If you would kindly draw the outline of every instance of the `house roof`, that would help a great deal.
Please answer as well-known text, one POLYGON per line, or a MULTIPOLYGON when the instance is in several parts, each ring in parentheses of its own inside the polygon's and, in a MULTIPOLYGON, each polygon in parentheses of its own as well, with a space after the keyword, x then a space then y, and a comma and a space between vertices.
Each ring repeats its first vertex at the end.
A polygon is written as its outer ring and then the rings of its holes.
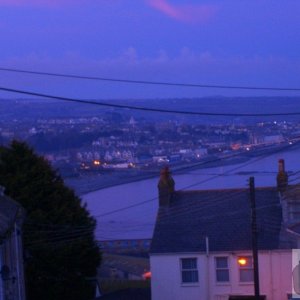
MULTIPOLYGON (((230 251, 247 250, 251 249, 251 219, 250 198, 248 189, 226 189, 224 190, 208 190, 186 191, 178 191, 173 194, 169 205, 164 206, 160 206, 155 227, 150 253, 202 252, 206 251, 206 237, 208 237, 210 251, 230 251)), ((279 196, 276 188, 256 188, 255 194, 256 198, 258 237, 258 248, 268 250, 281 248, 280 239, 282 218, 282 214, 279 196)))
POLYGON ((19 204, 8 197, 4 195, 0 195, 0 237, 4 236, 14 223, 17 219, 18 215, 19 212, 22 211, 21 207, 19 204))

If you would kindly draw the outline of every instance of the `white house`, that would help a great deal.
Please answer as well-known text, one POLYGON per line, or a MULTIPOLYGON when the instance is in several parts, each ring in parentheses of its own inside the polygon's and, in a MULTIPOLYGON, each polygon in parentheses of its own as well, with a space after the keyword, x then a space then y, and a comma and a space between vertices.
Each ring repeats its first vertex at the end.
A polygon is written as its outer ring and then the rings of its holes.
MULTIPOLYGON (((253 265, 251 241, 251 215, 249 195, 249 189, 204 190, 190 191, 174 191, 175 182, 166 167, 162 172, 158 186, 159 192, 159 208, 150 253, 150 262, 152 277, 151 282, 152 300, 241 300, 254 299, 253 265)), ((296 219, 300 220, 300 194, 295 186, 287 186, 287 175, 284 169, 284 162, 280 159, 277 180, 277 187, 257 188, 255 192, 256 196, 256 206, 258 238, 259 283, 261 299, 274 300, 284 300, 291 299, 292 289, 292 249, 297 248, 297 240, 300 235, 300 224, 291 225, 296 219)))

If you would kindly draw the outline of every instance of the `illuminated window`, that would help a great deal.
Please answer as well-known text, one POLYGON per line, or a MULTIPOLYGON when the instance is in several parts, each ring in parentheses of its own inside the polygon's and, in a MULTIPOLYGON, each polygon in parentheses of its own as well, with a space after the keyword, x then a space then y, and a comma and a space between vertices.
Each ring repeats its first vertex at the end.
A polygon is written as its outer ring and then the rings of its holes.
POLYGON ((253 264, 253 260, 252 257, 248 256, 244 256, 246 257, 239 257, 238 260, 239 268, 240 282, 253 282, 254 278, 253 264))
POLYGON ((229 282, 229 274, 228 261, 228 257, 217 257, 215 258, 216 274, 216 281, 219 282, 229 282))
POLYGON ((181 271, 182 283, 193 283, 198 282, 198 273, 197 262, 197 258, 184 258, 182 259, 181 260, 181 271))

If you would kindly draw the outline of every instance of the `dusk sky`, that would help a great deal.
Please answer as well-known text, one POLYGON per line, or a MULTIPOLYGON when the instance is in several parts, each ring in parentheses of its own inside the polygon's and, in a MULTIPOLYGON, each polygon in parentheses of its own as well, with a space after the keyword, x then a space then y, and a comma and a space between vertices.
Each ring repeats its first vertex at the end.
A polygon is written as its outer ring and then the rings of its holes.
MULTIPOLYGON (((179 1, 173 0, 0 0, 0 28, 1 36, 0 67, 5 67, 48 72, 55 72, 125 79, 224 85, 291 87, 300 87, 300 0, 292 0, 211 1, 191 0, 179 1)), ((57 95, 81 98, 126 98, 199 97, 209 95, 279 95, 300 95, 295 92, 258 92, 176 88, 83 81, 14 74, 0 71, 0 86, 29 90, 57 95)))

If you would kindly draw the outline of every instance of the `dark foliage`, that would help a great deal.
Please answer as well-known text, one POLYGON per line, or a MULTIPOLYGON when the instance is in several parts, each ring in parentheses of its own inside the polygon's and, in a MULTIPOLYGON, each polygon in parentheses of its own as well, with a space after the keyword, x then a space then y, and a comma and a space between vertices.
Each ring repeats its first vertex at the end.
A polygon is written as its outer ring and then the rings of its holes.
POLYGON ((18 202, 25 208, 27 216, 24 225, 25 268, 27 299, 32 300, 64 300, 68 299, 77 300, 85 300, 92 299, 94 294, 94 286, 91 280, 96 274, 96 269, 100 262, 100 253, 94 239, 95 220, 91 217, 79 198, 75 196, 74 192, 65 186, 63 181, 43 158, 36 155, 26 144, 14 141, 10 146, 0 148, 0 184, 6 188, 6 194, 18 202))
POLYGON ((96 140, 100 137, 105 137, 114 136, 118 137, 124 135, 123 131, 119 130, 100 131, 88 132, 81 133, 77 130, 71 129, 73 130, 65 130, 61 133, 38 133, 29 137, 27 141, 32 147, 38 151, 44 152, 55 151, 62 151, 68 149, 76 148, 80 148, 90 144, 95 140, 96 140))

